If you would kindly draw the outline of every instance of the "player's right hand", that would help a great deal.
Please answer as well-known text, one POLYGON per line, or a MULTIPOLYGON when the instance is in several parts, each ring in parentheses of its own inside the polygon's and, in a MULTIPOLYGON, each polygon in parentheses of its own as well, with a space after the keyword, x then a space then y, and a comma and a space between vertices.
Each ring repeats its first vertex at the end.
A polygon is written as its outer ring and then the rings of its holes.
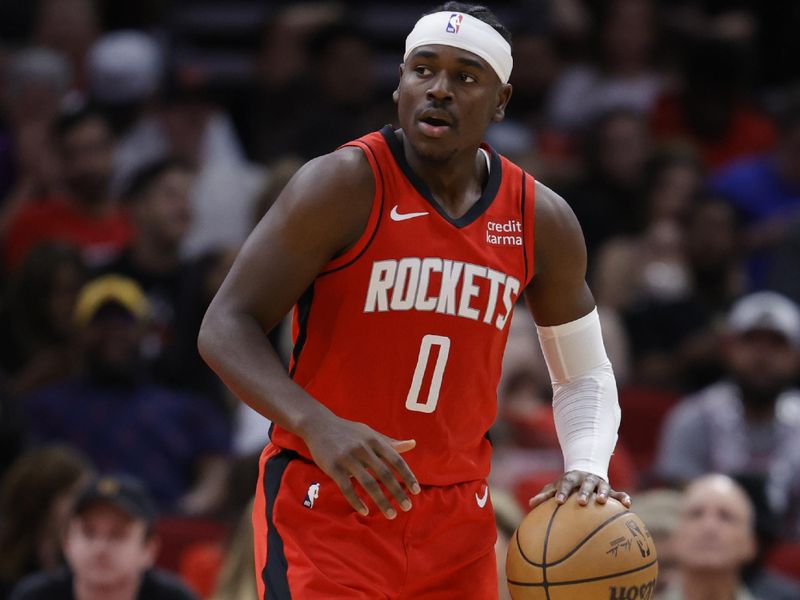
POLYGON ((401 454, 415 448, 416 440, 395 440, 376 431, 364 424, 331 416, 310 425, 302 435, 314 461, 338 486, 354 510, 365 516, 369 513, 368 507, 356 492, 353 480, 358 482, 388 519, 394 519, 398 514, 379 483, 380 482, 403 511, 411 510, 412 504, 401 483, 413 494, 420 493, 420 486, 401 454))

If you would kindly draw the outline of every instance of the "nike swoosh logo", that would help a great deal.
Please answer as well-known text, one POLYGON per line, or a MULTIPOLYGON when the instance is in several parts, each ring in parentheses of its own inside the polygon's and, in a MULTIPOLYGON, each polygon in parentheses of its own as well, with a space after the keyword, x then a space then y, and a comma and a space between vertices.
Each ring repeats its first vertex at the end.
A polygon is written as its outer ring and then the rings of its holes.
POLYGON ((400 213, 397 211, 399 205, 395 205, 392 209, 390 214, 392 221, 402 221, 427 215, 430 213, 426 212, 400 213))
POLYGON ((484 491, 482 497, 475 493, 475 497, 477 504, 479 508, 484 508, 487 502, 488 498, 488 486, 485 486, 484 491))

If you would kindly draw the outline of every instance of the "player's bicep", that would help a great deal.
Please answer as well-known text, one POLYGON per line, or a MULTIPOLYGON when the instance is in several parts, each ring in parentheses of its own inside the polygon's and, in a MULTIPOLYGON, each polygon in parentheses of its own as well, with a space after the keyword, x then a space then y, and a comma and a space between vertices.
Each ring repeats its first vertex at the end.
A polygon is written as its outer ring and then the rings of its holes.
POLYGON ((547 326, 570 322, 588 314, 594 306, 594 300, 585 280, 587 264, 586 248, 581 228, 572 210, 561 197, 545 186, 537 182, 536 193, 535 244, 536 270, 535 275, 525 292, 527 302, 538 325, 547 326))
POLYGON ((275 203, 250 234, 213 302, 231 310, 252 314, 266 328, 273 326, 283 317, 326 264, 359 236, 368 218, 374 186, 368 166, 365 174, 359 150, 349 149, 313 160, 304 166, 287 185, 275 203))

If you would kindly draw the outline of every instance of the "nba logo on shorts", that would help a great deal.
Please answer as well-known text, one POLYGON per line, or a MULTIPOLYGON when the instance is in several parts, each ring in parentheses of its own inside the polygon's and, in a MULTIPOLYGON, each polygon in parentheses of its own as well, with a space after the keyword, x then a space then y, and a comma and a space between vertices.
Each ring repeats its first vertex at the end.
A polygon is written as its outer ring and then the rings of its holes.
POLYGON ((309 487, 305 498, 303 502, 304 506, 310 509, 313 508, 314 502, 319 496, 319 492, 320 484, 314 481, 309 487))
POLYGON ((463 15, 458 13, 453 13, 450 17, 446 28, 446 32, 451 33, 458 33, 461 23, 463 19, 463 15))

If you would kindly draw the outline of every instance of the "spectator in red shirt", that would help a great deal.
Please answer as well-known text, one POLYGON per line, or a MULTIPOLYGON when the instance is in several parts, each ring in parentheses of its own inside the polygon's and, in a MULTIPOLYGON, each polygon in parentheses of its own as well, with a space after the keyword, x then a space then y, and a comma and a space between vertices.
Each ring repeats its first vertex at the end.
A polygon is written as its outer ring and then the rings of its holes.
POLYGON ((68 241, 80 248, 88 265, 99 265, 113 258, 131 240, 132 230, 127 214, 110 198, 109 187, 114 149, 114 138, 109 124, 101 114, 89 106, 60 117, 54 128, 55 143, 63 165, 63 173, 68 194, 32 201, 22 206, 12 218, 3 250, 6 266, 10 269, 19 263, 30 249, 40 242, 56 239, 68 241))

